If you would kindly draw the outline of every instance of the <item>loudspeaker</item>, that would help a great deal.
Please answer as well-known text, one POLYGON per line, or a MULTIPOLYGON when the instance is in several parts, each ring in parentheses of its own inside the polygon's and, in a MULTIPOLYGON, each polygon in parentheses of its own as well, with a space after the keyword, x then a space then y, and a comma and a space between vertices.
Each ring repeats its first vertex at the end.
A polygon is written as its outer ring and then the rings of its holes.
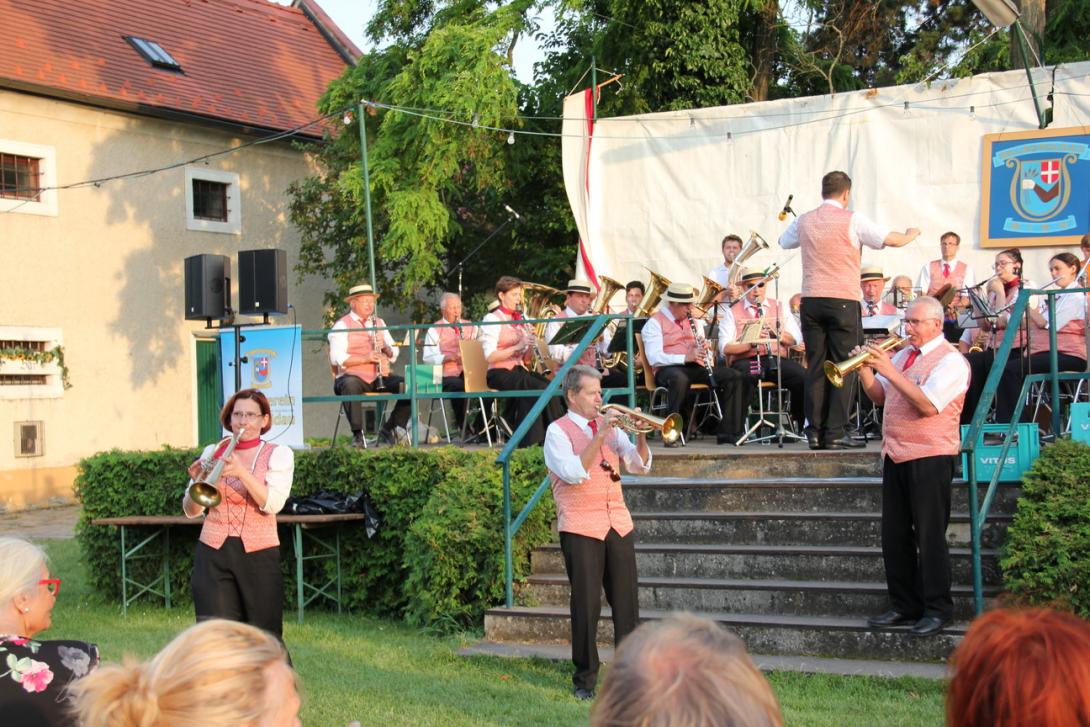
POLYGON ((287 313, 288 304, 287 293, 287 258, 286 251, 281 249, 261 249, 238 252, 239 312, 245 314, 287 313))
POLYGON ((186 320, 222 319, 227 317, 230 303, 230 261, 227 256, 207 254, 202 254, 184 258, 184 300, 186 320))

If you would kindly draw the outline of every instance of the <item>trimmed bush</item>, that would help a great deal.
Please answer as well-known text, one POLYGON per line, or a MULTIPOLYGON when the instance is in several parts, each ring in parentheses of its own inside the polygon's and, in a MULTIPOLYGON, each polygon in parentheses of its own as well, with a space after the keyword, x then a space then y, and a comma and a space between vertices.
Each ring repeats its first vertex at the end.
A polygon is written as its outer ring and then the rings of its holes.
MULTIPOLYGON (((324 490, 355 492, 367 489, 383 521, 378 533, 369 540, 361 526, 346 525, 341 532, 343 602, 349 610, 405 618, 412 623, 447 630, 480 625, 484 609, 503 601, 502 480, 493 452, 474 452, 448 447, 430 449, 391 448, 371 451, 340 448, 296 452, 293 495, 305 495, 324 490)), ((76 489, 84 507, 77 533, 95 591, 110 599, 120 599, 120 529, 89 525, 93 519, 131 515, 181 515, 180 502, 188 479, 184 469, 200 454, 197 450, 165 449, 153 452, 104 452, 82 460, 76 489)), ((521 529, 514 545, 516 579, 527 574, 530 550, 550 540, 555 511, 551 497, 546 495, 521 529)), ((200 527, 171 527, 171 589, 181 603, 189 599, 193 549, 200 527)), ((512 461, 513 517, 538 486, 545 474, 540 447, 518 451, 512 461)), ((291 550, 291 531, 281 528, 286 605, 294 607, 294 562, 291 550)), ((142 581, 154 576, 162 564, 156 557, 132 563, 131 572, 142 581)), ((333 577, 333 563, 308 563, 308 572, 317 579, 333 577)), ((152 530, 129 529, 129 548, 152 530)))
POLYGON ((1007 536, 1004 556, 1001 563, 1006 587, 1018 602, 1036 605, 1053 605, 1068 609, 1083 617, 1090 617, 1090 498, 1087 493, 1090 482, 1090 445, 1070 440, 1061 440, 1045 449, 1024 477, 1023 492, 1007 536))

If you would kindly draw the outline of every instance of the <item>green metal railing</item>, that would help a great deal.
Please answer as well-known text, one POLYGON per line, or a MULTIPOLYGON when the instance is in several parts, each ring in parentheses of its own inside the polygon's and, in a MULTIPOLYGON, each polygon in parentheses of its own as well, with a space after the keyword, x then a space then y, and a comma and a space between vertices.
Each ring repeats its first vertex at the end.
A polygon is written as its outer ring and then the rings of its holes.
MULTIPOLYGON (((975 611, 979 614, 983 612, 982 532, 997 490, 998 482, 1020 417, 1021 407, 1017 407, 1006 432, 997 462, 982 501, 979 498, 975 452, 981 439, 985 420, 1020 326, 1011 324, 1007 326, 1003 339, 995 354, 981 397, 959 450, 966 455, 967 469, 965 474, 969 487, 972 568, 975 611)), ((1090 372, 1059 373, 1056 334, 1055 326, 1049 326, 1049 372, 1025 376, 1017 402, 1023 402, 1033 383, 1050 381, 1052 431, 1056 436, 1060 434, 1061 414, 1059 403, 1059 382, 1090 379, 1090 372)), ((1010 322, 1020 321, 1025 316, 1030 298, 1037 295, 1046 295, 1050 321, 1055 319, 1055 296, 1060 295, 1089 293, 1090 288, 1069 288, 1059 290, 1025 289, 1020 292, 1010 312, 1010 322)), ((1028 346, 1028 335, 1024 345, 1028 346)))

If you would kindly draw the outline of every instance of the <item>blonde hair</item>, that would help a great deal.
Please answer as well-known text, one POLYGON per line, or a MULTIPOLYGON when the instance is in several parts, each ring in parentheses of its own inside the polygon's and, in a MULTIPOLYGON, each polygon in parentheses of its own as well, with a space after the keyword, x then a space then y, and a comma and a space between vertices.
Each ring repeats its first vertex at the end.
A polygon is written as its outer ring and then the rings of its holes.
POLYGON ((662 621, 644 623, 622 641, 591 714, 590 727, 699 727, 704 725, 726 727, 782 727, 783 721, 778 703, 767 681, 750 660, 741 641, 711 620, 682 612, 662 621))
POLYGON ((23 539, 12 537, 0 537, 0 605, 6 605, 20 595, 33 590, 38 586, 42 570, 46 567, 47 559, 43 549, 23 539))
POLYGON ((258 724, 267 710, 265 668, 280 663, 287 665, 284 649, 276 637, 248 624, 216 619, 198 623, 182 632, 148 662, 138 663, 128 658, 123 665, 104 665, 72 685, 79 722, 83 727, 238 727, 245 724, 258 724))

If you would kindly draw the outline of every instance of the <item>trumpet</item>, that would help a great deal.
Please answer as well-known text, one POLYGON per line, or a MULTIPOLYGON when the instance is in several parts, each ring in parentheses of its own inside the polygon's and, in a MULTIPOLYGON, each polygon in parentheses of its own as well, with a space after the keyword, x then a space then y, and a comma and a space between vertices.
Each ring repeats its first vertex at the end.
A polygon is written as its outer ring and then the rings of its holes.
MULTIPOLYGON (((869 351, 862 351, 842 362, 836 363, 827 360, 824 365, 824 372, 829 382, 838 388, 842 387, 846 376, 862 367, 872 355, 869 351)), ((887 352, 908 341, 909 337, 891 336, 877 344, 881 350, 887 352)))
POLYGON ((245 430, 244 426, 232 436, 223 438, 217 445, 217 451, 225 442, 227 443, 220 455, 208 461, 202 462, 202 471, 187 489, 187 494, 190 500, 206 508, 213 508, 220 504, 221 498, 217 485, 225 463, 225 459, 231 455, 245 430))
POLYGON ((604 415, 610 411, 614 411, 620 415, 616 422, 617 426, 627 432, 635 434, 645 434, 655 431, 660 432, 665 443, 673 443, 680 437, 683 425, 682 417, 677 412, 664 418, 658 417, 616 404, 605 404, 599 410, 599 414, 604 415))

